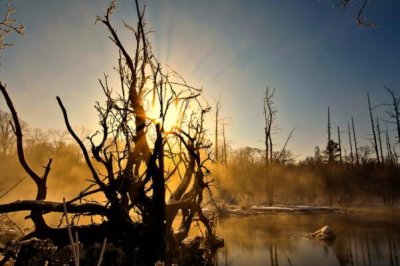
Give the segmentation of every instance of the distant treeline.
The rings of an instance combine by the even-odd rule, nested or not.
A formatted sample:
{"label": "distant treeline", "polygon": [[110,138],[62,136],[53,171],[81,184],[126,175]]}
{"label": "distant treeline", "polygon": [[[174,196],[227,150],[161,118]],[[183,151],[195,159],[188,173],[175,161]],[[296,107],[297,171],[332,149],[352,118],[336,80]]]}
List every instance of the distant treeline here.
{"label": "distant treeline", "polygon": [[[327,142],[322,147],[316,146],[313,155],[300,160],[286,147],[296,128],[292,130],[286,139],[283,146],[277,145],[274,135],[278,135],[277,116],[277,108],[274,103],[275,89],[266,88],[264,95],[263,111],[264,115],[264,148],[246,147],[231,151],[225,132],[225,121],[219,117],[221,104],[218,100],[216,108],[215,149],[214,154],[217,165],[217,180],[221,198],[229,203],[245,204],[251,201],[264,201],[270,204],[320,204],[348,206],[379,204],[389,206],[395,205],[400,189],[400,171],[397,148],[400,141],[400,98],[391,87],[385,86],[389,102],[372,105],[369,93],[366,94],[366,111],[368,110],[371,129],[367,134],[368,144],[361,144],[359,138],[363,135],[356,131],[355,121],[352,116],[344,129],[337,126],[333,128],[329,106],[328,105],[326,122]],[[384,118],[380,118],[376,115],[378,106],[384,113]]]}
{"label": "distant treeline", "polygon": [[[245,204],[251,201],[273,204],[322,204],[340,206],[384,205],[389,206],[395,205],[400,193],[400,168],[392,152],[388,153],[379,164],[374,156],[373,147],[369,146],[362,146],[357,148],[358,164],[356,159],[355,152],[343,154],[341,160],[337,147],[327,147],[323,150],[316,146],[314,155],[297,162],[294,156],[288,149],[273,152],[270,156],[269,164],[265,165],[265,151],[259,148],[247,147],[231,151],[224,150],[223,160],[219,162],[215,173],[217,186],[221,197],[228,203]],[[48,184],[50,193],[49,200],[59,200],[65,196],[74,195],[82,189],[82,176],[90,176],[79,149],[71,140],[66,132],[61,130],[51,130],[45,131],[30,128],[24,122],[24,147],[27,159],[35,169],[40,170],[46,163],[49,158],[55,158]],[[15,137],[8,113],[0,111],[0,170],[0,192],[5,191],[26,175],[18,161],[15,142]],[[29,199],[35,197],[31,182],[28,178],[11,193],[1,200],[5,201],[18,198]],[[82,138],[87,132],[82,132]],[[333,151],[333,156],[328,154]]]}
{"label": "distant treeline", "polygon": [[342,164],[338,161],[329,162],[327,152],[321,152],[316,148],[315,157],[310,157],[296,163],[293,159],[287,159],[281,162],[277,162],[266,166],[263,150],[256,148],[246,147],[231,152],[227,164],[219,164],[218,169],[218,183],[221,191],[220,195],[227,203],[244,204],[251,202],[263,202],[271,204],[321,204],[335,206],[358,206],[381,205],[391,206],[395,204],[400,191],[400,167],[393,163],[387,162],[384,167],[368,156],[368,153],[364,153],[359,163],[352,163],[350,158],[343,158]]}
{"label": "distant treeline", "polygon": [[[58,200],[71,195],[76,195],[84,186],[82,183],[82,176],[90,177],[90,173],[87,168],[84,162],[80,151],[76,144],[72,142],[67,132],[60,130],[50,130],[44,131],[39,129],[29,128],[26,123],[23,123],[24,147],[26,157],[31,166],[36,170],[40,172],[46,164],[50,157],[54,160],[48,182],[49,194],[48,200]],[[27,175],[21,166],[17,156],[15,133],[14,135],[10,114],[0,110],[0,192],[4,192],[15,184],[20,180]],[[5,203],[10,199],[33,199],[36,192],[32,188],[35,184],[27,177],[22,183],[0,200]]]}

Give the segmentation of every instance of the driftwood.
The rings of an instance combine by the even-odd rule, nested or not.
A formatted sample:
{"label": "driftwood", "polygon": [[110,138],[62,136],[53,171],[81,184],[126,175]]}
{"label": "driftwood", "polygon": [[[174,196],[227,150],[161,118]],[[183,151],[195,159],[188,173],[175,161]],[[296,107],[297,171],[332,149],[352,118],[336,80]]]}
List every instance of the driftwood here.
{"label": "driftwood", "polygon": [[333,231],[330,227],[326,225],[320,229],[309,235],[310,237],[315,238],[321,240],[334,240],[336,237]]}

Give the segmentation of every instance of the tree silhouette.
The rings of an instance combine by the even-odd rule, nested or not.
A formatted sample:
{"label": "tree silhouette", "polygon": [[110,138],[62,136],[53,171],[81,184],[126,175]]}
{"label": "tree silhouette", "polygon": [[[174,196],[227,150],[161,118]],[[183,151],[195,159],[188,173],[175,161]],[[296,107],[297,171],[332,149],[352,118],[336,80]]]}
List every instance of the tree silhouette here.
{"label": "tree silhouette", "polygon": [[[99,82],[106,99],[104,103],[97,102],[95,106],[99,117],[100,129],[86,139],[87,143],[80,139],[73,129],[65,106],[61,99],[57,98],[68,131],[80,149],[91,175],[91,184],[76,197],[65,203],[45,201],[47,192],[46,182],[50,172],[52,161],[50,158],[41,176],[32,169],[25,159],[23,135],[17,114],[4,84],[0,83],[0,89],[4,96],[11,113],[16,135],[18,156],[21,164],[37,186],[36,200],[21,201],[0,205],[0,213],[23,210],[31,210],[30,216],[36,229],[24,239],[36,237],[42,239],[50,238],[58,245],[67,245],[70,241],[67,231],[80,235],[81,242],[102,242],[105,237],[109,243],[122,247],[126,254],[124,263],[153,265],[158,259],[170,263],[186,263],[184,254],[194,256],[201,251],[186,251],[183,242],[194,223],[201,223],[207,231],[202,239],[207,249],[214,250],[224,243],[214,235],[212,216],[204,214],[202,207],[206,198],[205,191],[210,192],[210,172],[207,167],[210,161],[210,151],[211,143],[207,137],[204,126],[206,113],[211,109],[201,95],[202,91],[187,84],[185,80],[174,71],[165,73],[152,52],[145,27],[144,12],[140,10],[138,2],[135,2],[138,21],[136,28],[126,24],[125,27],[134,35],[135,47],[132,54],[123,44],[111,22],[111,17],[117,5],[114,0],[103,17],[98,16],[96,21],[105,25],[110,34],[110,38],[119,50],[119,57],[116,69],[120,83],[118,91],[109,86],[109,78],[106,74]],[[42,215],[47,212],[65,212],[67,208],[68,213],[96,215],[103,217],[104,223],[60,228],[50,227]],[[101,194],[106,202],[79,203],[96,194]],[[174,231],[173,224],[177,217],[180,212],[179,229]]]}
{"label": "tree silhouette", "polygon": [[264,127],[265,138],[264,143],[265,141],[265,164],[268,165],[273,163],[273,148],[272,135],[272,131],[276,118],[277,111],[274,105],[273,97],[274,97],[275,92],[275,88],[271,90],[268,86],[266,88],[264,96],[264,103],[263,110],[265,122],[265,129]]}

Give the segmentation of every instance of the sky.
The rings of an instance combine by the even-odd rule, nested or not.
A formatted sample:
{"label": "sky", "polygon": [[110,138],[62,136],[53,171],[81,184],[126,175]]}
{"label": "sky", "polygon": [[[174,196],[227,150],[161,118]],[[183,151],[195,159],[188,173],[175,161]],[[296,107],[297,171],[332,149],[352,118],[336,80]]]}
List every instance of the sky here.
{"label": "sky", "polygon": [[[360,28],[354,23],[359,1],[355,0],[347,10],[342,11],[334,8],[335,1],[307,0],[298,1],[286,0],[255,0],[251,1],[227,0],[145,0],[140,5],[146,5],[146,23],[154,31],[149,37],[152,42],[154,53],[165,67],[169,66],[179,73],[193,86],[202,87],[210,105],[214,106],[220,96],[222,103],[221,115],[227,122],[226,134],[233,148],[250,146],[262,148],[264,136],[263,95],[266,87],[276,88],[274,100],[278,113],[273,138],[277,149],[282,146],[290,131],[297,127],[287,148],[300,158],[313,154],[315,146],[325,147],[327,136],[327,108],[330,107],[333,132],[338,125],[343,131],[342,139],[347,144],[347,124],[353,115],[360,145],[368,144],[371,132],[366,94],[370,94],[373,105],[391,101],[383,85],[391,86],[400,96],[400,2],[396,0],[369,1],[364,14],[378,26],[374,29]],[[1,53],[0,80],[5,83],[21,118],[31,126],[44,129],[65,127],[55,97],[60,96],[69,112],[71,122],[76,127],[97,128],[97,116],[93,107],[96,100],[104,99],[98,81],[104,74],[117,75],[113,69],[117,62],[118,51],[108,38],[108,33],[103,25],[94,23],[97,15],[104,15],[110,1],[96,0],[84,1],[0,0],[0,11],[4,11],[8,2],[18,10],[13,17],[23,22],[26,28],[26,35],[8,38],[14,45]],[[122,26],[122,20],[134,25],[136,18],[133,0],[118,1],[117,8],[112,20],[128,47],[135,41]],[[375,114],[386,120],[385,110],[389,107],[382,106],[373,110]],[[5,102],[0,101],[0,109],[6,110]],[[210,117],[210,135],[213,131],[213,122]],[[390,131],[395,128],[389,124]]]}

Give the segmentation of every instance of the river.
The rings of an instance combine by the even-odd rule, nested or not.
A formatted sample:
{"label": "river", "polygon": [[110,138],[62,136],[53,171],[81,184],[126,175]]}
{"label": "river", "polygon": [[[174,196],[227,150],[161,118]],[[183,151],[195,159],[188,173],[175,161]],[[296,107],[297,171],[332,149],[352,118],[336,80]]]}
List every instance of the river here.
{"label": "river", "polygon": [[[219,265],[270,265],[274,266],[299,265],[309,266],[314,265],[399,265],[400,261],[400,213],[399,209],[381,210],[357,211],[347,214],[332,213],[328,214],[289,214],[285,213],[277,214],[270,214],[242,217],[224,217],[219,220],[216,233],[225,240],[225,247],[219,251],[217,260]],[[311,233],[325,225],[329,225],[334,231],[336,238],[333,242],[329,242],[301,237],[306,234]]]}

